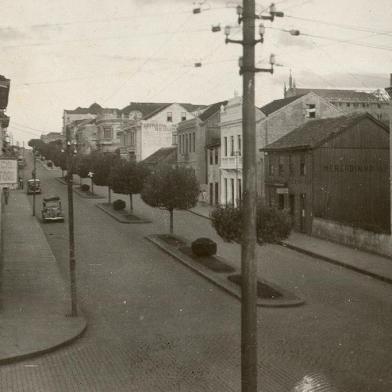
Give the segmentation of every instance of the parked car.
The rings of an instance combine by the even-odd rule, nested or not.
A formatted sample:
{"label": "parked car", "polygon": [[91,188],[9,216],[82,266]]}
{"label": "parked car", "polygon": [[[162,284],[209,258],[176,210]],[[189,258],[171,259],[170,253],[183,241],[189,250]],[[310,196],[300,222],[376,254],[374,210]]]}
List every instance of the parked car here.
{"label": "parked car", "polygon": [[41,192],[41,187],[40,180],[38,179],[29,179],[27,182],[27,194],[40,194]]}
{"label": "parked car", "polygon": [[47,197],[43,199],[42,204],[42,208],[41,213],[43,222],[54,221],[64,221],[64,215],[62,209],[60,197],[56,196],[50,196],[52,197]]}

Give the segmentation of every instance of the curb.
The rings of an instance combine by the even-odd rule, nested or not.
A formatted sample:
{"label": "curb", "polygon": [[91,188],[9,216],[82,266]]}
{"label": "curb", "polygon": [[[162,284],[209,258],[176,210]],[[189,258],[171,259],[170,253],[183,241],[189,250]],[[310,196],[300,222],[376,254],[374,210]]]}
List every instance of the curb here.
{"label": "curb", "polygon": [[200,213],[189,209],[186,211],[188,212],[198,216],[206,219],[211,220],[211,218]]}
{"label": "curb", "polygon": [[139,224],[152,223],[151,221],[144,219],[140,218],[134,221],[126,219],[127,218],[122,218],[121,215],[115,213],[111,211],[102,203],[98,203],[94,205],[96,206],[96,207],[103,211],[117,221],[124,224]]}
{"label": "curb", "polygon": [[390,284],[392,284],[392,279],[376,273],[374,272],[368,271],[352,265],[317,253],[309,250],[304,249],[295,245],[290,244],[283,241],[279,243],[282,246],[306,255],[326,261],[332,264],[340,266],[361,274],[366,275],[377,280]]}
{"label": "curb", "polygon": [[[79,195],[80,197],[88,199],[106,199],[104,198],[106,197],[95,194],[93,194],[93,196],[86,195],[85,193],[76,188],[74,188],[78,185],[74,183],[72,185],[73,192]],[[61,178],[57,177],[55,179],[60,183],[64,185],[67,185],[67,182]]]}
{"label": "curb", "polygon": [[[189,258],[174,247],[168,245],[158,238],[157,235],[151,235],[144,237],[148,240],[153,243],[165,252],[181,262],[183,264],[205,278],[216,286],[222,289],[234,297],[241,301],[241,288],[227,279],[228,275],[233,275],[237,272],[225,273],[218,273],[212,271]],[[261,307],[277,308],[294,307],[302,305],[306,302],[302,299],[284,289],[281,288],[264,280],[258,280],[267,284],[281,293],[286,299],[265,299],[257,298],[257,306]],[[219,258],[219,259],[223,260],[225,259]]]}
{"label": "curb", "polygon": [[4,365],[9,364],[36,357],[45,354],[53,352],[59,349],[71,344],[79,338],[84,334],[87,328],[87,323],[86,319],[82,316],[79,317],[83,322],[76,334],[65,340],[59,343],[49,347],[40,350],[34,351],[28,353],[17,355],[10,357],[0,359],[0,365]]}
{"label": "curb", "polygon": [[73,188],[73,192],[77,194],[79,196],[83,198],[90,199],[105,199],[105,197],[103,196],[98,195],[94,193],[95,194],[89,195],[88,195],[80,190],[76,188]]}

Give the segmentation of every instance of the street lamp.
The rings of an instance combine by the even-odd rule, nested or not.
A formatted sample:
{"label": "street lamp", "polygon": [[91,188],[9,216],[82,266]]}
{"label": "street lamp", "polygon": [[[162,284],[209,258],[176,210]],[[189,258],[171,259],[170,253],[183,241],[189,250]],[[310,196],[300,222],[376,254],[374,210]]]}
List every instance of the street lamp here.
{"label": "street lamp", "polygon": [[74,222],[73,199],[73,191],[72,187],[73,179],[73,171],[72,158],[73,152],[71,142],[70,126],[66,126],[66,140],[67,162],[67,181],[68,203],[68,218],[69,240],[69,257],[70,279],[71,305],[71,312],[70,316],[75,317],[78,315],[77,308],[77,298],[76,275],[75,243],[74,236]]}
{"label": "street lamp", "polygon": [[34,182],[33,185],[33,209],[32,216],[35,216],[36,214],[36,150],[37,149],[33,148],[33,170],[32,174]]}

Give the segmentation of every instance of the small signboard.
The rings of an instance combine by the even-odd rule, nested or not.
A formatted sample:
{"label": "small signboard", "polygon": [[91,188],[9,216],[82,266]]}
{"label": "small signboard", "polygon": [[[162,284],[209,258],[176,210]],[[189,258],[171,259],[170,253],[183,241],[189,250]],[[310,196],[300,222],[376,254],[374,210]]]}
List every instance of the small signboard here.
{"label": "small signboard", "polygon": [[287,187],[285,188],[277,188],[277,194],[288,194],[289,192],[288,188]]}
{"label": "small signboard", "polygon": [[0,159],[0,186],[9,186],[17,184],[17,160],[15,159]]}

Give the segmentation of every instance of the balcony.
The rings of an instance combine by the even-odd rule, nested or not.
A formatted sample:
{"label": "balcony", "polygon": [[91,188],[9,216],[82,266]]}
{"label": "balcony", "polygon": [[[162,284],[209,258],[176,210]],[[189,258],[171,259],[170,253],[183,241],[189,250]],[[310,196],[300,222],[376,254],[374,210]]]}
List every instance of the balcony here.
{"label": "balcony", "polygon": [[222,169],[229,170],[242,170],[242,156],[235,156],[237,155],[233,156],[221,157],[221,164],[220,168]]}

